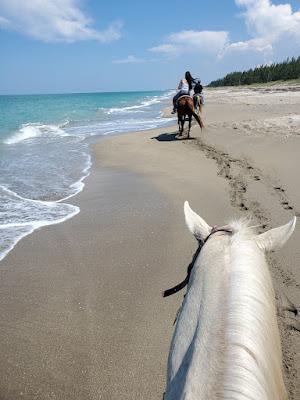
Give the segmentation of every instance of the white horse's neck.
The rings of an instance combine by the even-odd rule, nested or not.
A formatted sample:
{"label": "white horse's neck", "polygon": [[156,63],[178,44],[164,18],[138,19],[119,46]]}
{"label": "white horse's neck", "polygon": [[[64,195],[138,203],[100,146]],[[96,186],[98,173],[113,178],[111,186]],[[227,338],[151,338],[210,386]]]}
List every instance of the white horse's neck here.
{"label": "white horse's neck", "polygon": [[203,248],[191,275],[188,291],[174,332],[169,359],[168,373],[167,400],[236,399],[242,400],[285,399],[286,395],[281,370],[281,349],[274,302],[274,294],[270,274],[263,254],[252,239],[251,232],[246,228],[231,236],[224,234],[216,234],[211,237]]}

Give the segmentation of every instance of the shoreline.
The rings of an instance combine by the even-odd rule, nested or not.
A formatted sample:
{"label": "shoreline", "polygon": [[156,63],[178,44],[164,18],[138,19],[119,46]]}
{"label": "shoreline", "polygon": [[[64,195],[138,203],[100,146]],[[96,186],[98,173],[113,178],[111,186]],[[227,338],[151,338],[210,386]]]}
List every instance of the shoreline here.
{"label": "shoreline", "polygon": [[[198,127],[193,127],[191,140],[175,140],[174,127],[163,128],[114,136],[91,145],[93,160],[91,173],[86,179],[86,188],[73,198],[71,204],[79,206],[81,211],[78,215],[62,224],[45,227],[25,238],[1,263],[0,300],[2,304],[2,357],[0,394],[3,398],[48,399],[97,399],[161,399],[164,388],[166,362],[176,311],[182,302],[183,291],[165,300],[161,296],[161,291],[182,280],[197,244],[184,227],[183,200],[189,200],[193,208],[211,224],[221,224],[233,218],[251,214],[254,220],[271,228],[285,222],[300,209],[299,190],[296,186],[298,158],[296,149],[300,138],[292,134],[283,140],[280,134],[259,132],[257,121],[282,114],[294,115],[299,104],[272,104],[257,104],[257,99],[225,103],[222,96],[216,99],[210,98],[204,110],[206,128],[201,132]],[[296,305],[300,304],[300,273],[297,269],[299,226],[287,245],[269,260],[276,292],[286,291]],[[292,399],[298,399],[300,391],[299,334],[286,328],[286,315],[280,315],[279,320],[283,343],[286,383]]]}
{"label": "shoreline", "polygon": [[[13,185],[14,181],[12,179],[12,190],[10,187],[10,181],[9,176],[5,182],[6,175],[4,170],[4,179],[5,185],[0,185],[0,194],[4,205],[2,222],[1,226],[2,238],[1,240],[0,261],[6,257],[24,237],[28,236],[41,227],[48,226],[61,223],[71,218],[81,210],[72,206],[69,199],[75,197],[83,190],[86,177],[90,174],[91,166],[91,154],[90,147],[91,143],[100,141],[105,139],[105,135],[98,134],[96,130],[90,138],[87,134],[84,138],[78,137],[78,144],[77,149],[82,156],[80,167],[72,179],[68,176],[62,172],[64,178],[69,179],[68,188],[59,185],[55,186],[56,180],[61,183],[62,179],[53,179],[53,186],[50,181],[49,192],[43,188],[36,199],[33,192],[35,188],[33,184],[31,193],[24,193],[16,191]],[[55,123],[43,124],[33,122],[22,124],[10,137],[5,139],[3,143],[6,145],[14,145],[22,142],[27,139],[33,139],[43,133],[38,130],[46,127],[54,132],[56,128],[62,130],[69,124],[68,120],[62,124]],[[123,111],[127,113],[127,109],[148,107],[149,105],[159,103],[162,108],[166,102],[166,92],[158,96],[150,97],[146,97],[136,100],[136,104],[132,106],[125,106]],[[67,132],[62,132],[62,136],[70,136],[76,140],[76,134],[70,133],[68,130],[73,128],[69,126]],[[157,110],[157,120],[152,121],[159,126],[164,123],[162,118],[158,116]],[[11,210],[4,206],[9,203],[16,204],[15,208]],[[22,131],[26,128],[37,127],[38,132],[32,131]],[[69,170],[75,167],[69,159]],[[149,123],[146,118],[145,129],[149,129]],[[14,159],[8,161],[5,165],[13,164]],[[22,202],[23,210],[22,214],[18,212],[21,208],[20,203]],[[125,133],[116,131],[112,136]],[[116,108],[117,116],[121,108]],[[40,156],[38,152],[33,154],[37,157]],[[53,167],[55,165],[54,159],[52,160]],[[22,176],[18,178],[22,182]],[[7,221],[8,219],[10,223],[3,223]],[[25,145],[25,155],[26,153],[26,143]],[[56,211],[52,211],[54,206]],[[39,176],[36,178],[38,182]],[[8,147],[8,154],[10,150]]]}

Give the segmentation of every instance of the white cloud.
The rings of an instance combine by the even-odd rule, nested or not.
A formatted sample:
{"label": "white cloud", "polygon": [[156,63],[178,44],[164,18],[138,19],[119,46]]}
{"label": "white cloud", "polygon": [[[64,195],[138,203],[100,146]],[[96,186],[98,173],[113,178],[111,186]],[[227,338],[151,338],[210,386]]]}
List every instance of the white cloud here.
{"label": "white cloud", "polygon": [[246,11],[243,13],[250,35],[259,36],[280,35],[281,33],[288,32],[300,35],[300,11],[293,12],[290,4],[281,4],[275,5],[269,0],[236,0],[236,4],[245,7]]}
{"label": "white cloud", "polygon": [[184,46],[184,49],[195,50],[199,50],[203,52],[212,53],[219,53],[224,47],[228,41],[228,32],[224,31],[198,31],[186,30],[181,32],[170,35],[170,41],[179,45]]}
{"label": "white cloud", "polygon": [[96,40],[103,43],[114,41],[121,37],[121,28],[122,24],[118,21],[113,23],[107,28],[101,31],[97,30],[92,27],[92,20],[86,16],[78,6],[78,0],[0,0],[0,27],[14,30],[33,38],[47,42],[63,41],[68,42],[73,42],[79,40]]}
{"label": "white cloud", "polygon": [[285,39],[290,41],[299,42],[300,38],[300,10],[293,12],[290,4],[281,4],[275,5],[269,0],[235,0],[236,4],[245,8],[245,10],[242,14],[245,20],[248,30],[249,35],[253,38],[247,41],[229,44],[228,50],[252,50],[260,52],[271,52],[275,44],[280,40]]}
{"label": "white cloud", "polygon": [[126,58],[117,60],[113,60],[113,63],[116,64],[125,64],[136,63],[140,63],[144,62],[144,60],[136,57],[133,55],[128,55]]}
{"label": "white cloud", "polygon": [[186,30],[171,34],[166,39],[164,43],[149,49],[150,51],[170,56],[178,56],[184,53],[188,53],[196,52],[208,55],[215,55],[219,58],[230,52],[247,52],[251,51],[262,54],[268,57],[272,54],[275,45],[284,40],[297,46],[300,44],[300,9],[294,13],[290,4],[283,4],[275,5],[269,0],[235,0],[236,5],[244,8],[244,12],[241,14],[245,21],[250,38],[245,41],[230,42],[228,31],[204,31]]}
{"label": "white cloud", "polygon": [[155,52],[171,55],[179,54],[189,52],[199,52],[215,54],[219,54],[224,48],[228,42],[229,39],[228,32],[224,31],[203,31],[185,30],[169,35],[167,38],[166,43],[153,47],[148,50]]}
{"label": "white cloud", "polygon": [[160,53],[169,54],[175,54],[178,50],[177,46],[173,44],[164,44],[160,45],[150,48],[149,51]]}
{"label": "white cloud", "polygon": [[273,49],[271,37],[267,37],[265,38],[261,38],[251,39],[246,41],[234,42],[229,44],[224,50],[223,54],[227,52],[228,51],[240,51],[240,52],[253,50],[252,51],[263,53],[271,53]]}

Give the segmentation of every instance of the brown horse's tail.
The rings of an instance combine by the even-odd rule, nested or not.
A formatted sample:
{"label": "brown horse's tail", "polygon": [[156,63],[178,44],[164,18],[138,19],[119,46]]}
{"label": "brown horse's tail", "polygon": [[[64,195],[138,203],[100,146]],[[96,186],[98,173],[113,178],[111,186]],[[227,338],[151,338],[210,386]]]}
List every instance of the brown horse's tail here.
{"label": "brown horse's tail", "polygon": [[198,123],[201,129],[204,128],[204,125],[202,120],[200,116],[196,113],[194,112],[196,111],[191,110],[192,112],[192,114]]}

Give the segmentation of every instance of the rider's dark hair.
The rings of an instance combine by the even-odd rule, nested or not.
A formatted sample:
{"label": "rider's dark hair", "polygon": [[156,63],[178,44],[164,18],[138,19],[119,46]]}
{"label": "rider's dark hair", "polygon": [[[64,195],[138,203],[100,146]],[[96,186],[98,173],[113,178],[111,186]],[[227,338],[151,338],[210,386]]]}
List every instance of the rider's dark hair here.
{"label": "rider's dark hair", "polygon": [[192,77],[190,72],[188,70],[185,74],[185,78],[187,81],[189,85],[189,90],[193,89],[192,88],[192,83],[193,83],[195,79]]}

